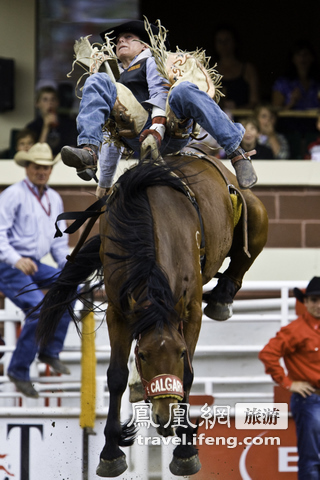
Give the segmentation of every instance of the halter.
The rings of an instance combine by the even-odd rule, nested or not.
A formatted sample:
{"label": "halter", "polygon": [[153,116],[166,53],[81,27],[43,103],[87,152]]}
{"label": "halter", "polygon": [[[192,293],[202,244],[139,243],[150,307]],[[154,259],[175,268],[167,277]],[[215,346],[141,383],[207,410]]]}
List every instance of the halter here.
{"label": "halter", "polygon": [[[180,401],[183,400],[184,396],[183,381],[178,377],[171,374],[161,374],[154,377],[149,381],[145,380],[142,375],[141,367],[138,355],[139,351],[139,343],[141,338],[141,334],[139,334],[134,351],[135,355],[135,362],[144,390],[144,401],[150,401],[150,398],[161,398],[170,397],[175,398]],[[189,353],[183,332],[183,321],[181,321],[179,325],[178,331],[180,334],[186,349],[187,359],[189,368],[192,374],[193,370]]]}

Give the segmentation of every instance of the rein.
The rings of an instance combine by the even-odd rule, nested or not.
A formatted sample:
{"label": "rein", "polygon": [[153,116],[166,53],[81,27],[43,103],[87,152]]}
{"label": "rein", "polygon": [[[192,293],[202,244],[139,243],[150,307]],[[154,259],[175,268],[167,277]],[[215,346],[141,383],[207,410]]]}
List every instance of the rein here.
{"label": "rein", "polygon": [[[139,356],[139,343],[141,338],[141,334],[139,334],[134,351],[136,365],[144,390],[144,400],[148,402],[150,398],[158,398],[171,397],[176,398],[180,401],[183,400],[185,394],[184,392],[183,383],[179,377],[171,374],[161,374],[154,377],[149,381],[143,378]],[[193,370],[189,353],[183,332],[183,321],[181,320],[178,330],[186,347],[187,361],[191,374]]]}

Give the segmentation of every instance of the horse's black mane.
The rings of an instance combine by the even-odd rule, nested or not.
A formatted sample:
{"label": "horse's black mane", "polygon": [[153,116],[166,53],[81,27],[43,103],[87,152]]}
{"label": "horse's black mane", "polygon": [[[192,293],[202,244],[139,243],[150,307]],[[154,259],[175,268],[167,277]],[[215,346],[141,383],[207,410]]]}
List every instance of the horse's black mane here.
{"label": "horse's black mane", "polygon": [[[134,315],[129,316],[132,322],[133,336],[137,337],[140,333],[154,326],[161,328],[165,325],[170,325],[170,317],[175,314],[174,306],[177,300],[173,296],[167,276],[156,261],[156,256],[154,238],[153,221],[146,191],[149,187],[164,185],[180,190],[182,189],[181,179],[172,173],[180,169],[178,164],[170,167],[163,163],[153,163],[145,161],[126,171],[120,178],[118,182],[114,200],[108,208],[108,221],[116,235],[108,238],[118,245],[125,253],[116,255],[106,252],[104,253],[118,262],[126,261],[126,272],[128,276],[123,282],[119,295],[120,305],[123,313],[127,315],[130,311],[130,304],[128,293],[133,295],[135,302]],[[170,212],[163,212],[165,216]]]}
{"label": "horse's black mane", "polygon": [[[164,185],[181,190],[182,184],[178,177],[171,172],[176,171],[185,179],[180,170],[181,166],[186,164],[185,160],[171,163],[170,169],[166,164],[143,162],[128,170],[119,178],[115,192],[110,198],[107,206],[108,216],[107,220],[116,234],[110,239],[117,244],[124,253],[117,255],[106,252],[104,253],[119,263],[126,261],[126,276],[119,294],[120,305],[124,315],[128,318],[131,325],[133,338],[137,338],[140,333],[155,326],[162,330],[164,325],[170,326],[175,316],[174,307],[178,299],[174,299],[167,276],[156,262],[152,216],[146,192],[148,187]],[[99,253],[101,242],[100,236],[96,235],[86,242],[77,254],[73,263],[68,262],[42,301],[34,310],[40,309],[39,321],[37,331],[37,340],[44,345],[52,336],[63,313],[67,309],[76,323],[78,319],[72,308],[72,304],[76,299],[80,299],[88,309],[95,307],[89,300],[83,298],[83,294],[77,291],[78,285],[84,283],[88,277],[97,272],[97,278],[94,286],[85,288],[85,295],[91,295],[91,291],[97,287],[101,286],[101,271],[102,265]],[[136,302],[133,316],[130,307],[130,294]],[[168,215],[169,211],[162,214]]]}

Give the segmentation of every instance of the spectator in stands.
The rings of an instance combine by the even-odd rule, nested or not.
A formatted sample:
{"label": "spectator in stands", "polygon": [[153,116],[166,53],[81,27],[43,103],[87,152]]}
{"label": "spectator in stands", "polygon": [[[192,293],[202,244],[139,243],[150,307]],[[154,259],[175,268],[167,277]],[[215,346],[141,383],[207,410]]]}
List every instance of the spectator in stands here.
{"label": "spectator in stands", "polygon": [[251,116],[253,117],[248,117],[240,121],[245,128],[245,132],[241,144],[242,148],[246,149],[251,152],[251,151],[256,150],[253,158],[256,160],[269,160],[274,158],[272,150],[268,146],[258,143],[260,132],[258,123],[255,117]]}
{"label": "spectator in stands", "polygon": [[[47,143],[37,143],[27,151],[20,151],[13,157],[19,166],[25,167],[26,173],[26,178],[4,190],[0,196],[0,291],[27,314],[42,300],[43,296],[41,289],[48,288],[53,281],[53,275],[58,273],[59,269],[42,263],[41,259],[50,252],[60,269],[64,264],[69,251],[67,235],[60,238],[54,238],[55,228],[55,219],[63,210],[62,200],[59,194],[47,186],[52,169],[61,156],[53,158],[52,152]],[[31,383],[29,370],[38,350],[35,338],[36,324],[36,313],[32,313],[26,320],[20,335],[7,372],[10,379],[16,386],[18,390],[28,397],[37,398],[38,394]],[[62,349],[70,319],[69,314],[64,314],[53,340],[45,347],[40,349],[38,357],[40,361],[48,364],[57,372],[66,374],[70,373],[68,369],[59,359],[59,354]]]}
{"label": "spectator in stands", "polygon": [[300,110],[319,108],[319,98],[320,84],[319,67],[314,50],[310,44],[304,40],[300,40],[294,45],[291,53],[289,65],[284,75],[278,78],[273,85],[272,100],[273,106],[289,110],[289,109]]}
{"label": "spectator in stands", "polygon": [[34,132],[26,128],[17,133],[16,138],[16,144],[15,146],[16,152],[21,151],[27,151],[36,143],[35,140],[35,136]]}
{"label": "spectator in stands", "polygon": [[259,104],[255,109],[255,115],[257,119],[259,127],[260,132],[258,140],[259,144],[269,147],[272,151],[275,159],[288,159],[290,155],[289,143],[284,135],[276,131],[277,116],[272,106],[265,104]]}
{"label": "spectator in stands", "polygon": [[320,162],[320,113],[319,111],[316,121],[316,128],[319,132],[319,137],[314,141],[307,146],[307,154],[305,155],[305,159],[308,160],[316,161]]}
{"label": "spectator in stands", "polygon": [[44,142],[49,145],[54,155],[57,155],[65,144],[73,145],[77,145],[77,134],[76,121],[67,115],[63,115],[58,113],[59,101],[57,91],[51,86],[39,88],[36,97],[36,106],[38,114],[35,120],[27,124],[27,128],[34,132],[36,138],[36,142],[42,143]]}
{"label": "spectator in stands", "polygon": [[[260,360],[264,363],[266,372],[271,375],[274,381],[278,384],[292,392],[291,401],[291,411],[296,425],[298,452],[299,456],[298,465],[298,480],[319,480],[320,476],[320,349],[320,277],[314,277],[309,283],[305,292],[295,287],[294,294],[298,301],[304,303],[305,312],[287,326],[281,328],[274,338],[272,338],[259,354]],[[279,362],[283,357],[287,373]]]}
{"label": "spectator in stands", "polygon": [[223,88],[222,90],[226,97],[221,99],[221,105],[223,109],[247,108],[252,108],[259,103],[260,97],[258,75],[256,69],[253,64],[243,61],[238,54],[240,42],[236,31],[227,25],[222,25],[215,30],[214,37],[214,51],[215,49],[214,61],[217,62],[217,68],[219,73],[223,75],[222,84]]}

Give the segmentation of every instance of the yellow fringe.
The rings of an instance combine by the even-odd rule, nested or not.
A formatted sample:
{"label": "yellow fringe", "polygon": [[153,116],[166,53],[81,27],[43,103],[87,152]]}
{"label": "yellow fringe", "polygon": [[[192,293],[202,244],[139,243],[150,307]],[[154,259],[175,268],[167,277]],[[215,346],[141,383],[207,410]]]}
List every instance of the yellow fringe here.
{"label": "yellow fringe", "polygon": [[206,56],[205,50],[197,48],[196,50],[191,52],[182,50],[176,45],[176,52],[167,51],[165,44],[168,29],[167,31],[158,18],[156,22],[159,31],[158,35],[154,35],[147,17],[144,17],[144,25],[150,39],[149,46],[156,63],[159,74],[170,82],[168,76],[168,72],[166,67],[169,54],[176,53],[183,54],[192,56],[204,66],[215,87],[215,95],[214,100],[218,103],[224,95],[221,91],[222,84],[221,86],[222,75],[220,75],[216,69],[217,63],[212,68],[209,65],[211,57]]}
{"label": "yellow fringe", "polygon": [[152,397],[153,399],[166,398],[173,398],[178,400],[181,401],[182,397],[177,395],[167,394],[162,394],[164,395],[159,395]]}
{"label": "yellow fringe", "polygon": [[242,201],[239,195],[231,193],[230,196],[232,202],[234,215],[234,227],[237,225],[240,219],[242,211]]}

